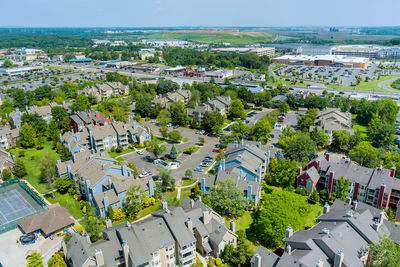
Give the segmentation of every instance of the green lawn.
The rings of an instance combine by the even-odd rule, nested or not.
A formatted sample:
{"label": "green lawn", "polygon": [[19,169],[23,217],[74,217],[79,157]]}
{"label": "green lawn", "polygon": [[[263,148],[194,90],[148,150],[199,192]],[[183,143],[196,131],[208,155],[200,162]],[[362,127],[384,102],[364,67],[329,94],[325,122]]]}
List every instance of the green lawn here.
{"label": "green lawn", "polygon": [[354,124],[353,127],[354,131],[357,130],[360,132],[363,139],[367,138],[367,127],[359,124]]}
{"label": "green lawn", "polygon": [[183,186],[188,186],[193,184],[199,180],[196,179],[184,179],[182,185]]}
{"label": "green lawn", "polygon": [[50,142],[46,142],[43,149],[32,148],[30,149],[23,149],[19,148],[11,150],[10,153],[17,158],[20,152],[24,150],[24,156],[19,158],[24,163],[27,170],[27,176],[22,179],[25,179],[41,193],[43,194],[53,189],[53,186],[45,182],[43,182],[40,176],[41,175],[40,170],[40,162],[41,158],[45,156],[48,151],[55,160],[59,159],[59,155],[57,154],[55,150],[52,150],[52,146]]}
{"label": "green lawn", "polygon": [[[244,230],[246,233],[247,238],[251,243],[251,247],[254,252],[257,250],[258,246],[257,242],[255,242],[256,238],[256,234],[252,231],[251,226],[253,222],[252,212],[246,211],[240,218],[234,219],[233,220],[235,223],[235,231]],[[229,229],[230,225],[230,222],[232,219],[225,217],[225,224]]]}
{"label": "green lawn", "polygon": [[125,149],[121,152],[120,153],[116,152],[109,152],[109,154],[112,158],[116,158],[120,156],[128,153],[135,152],[135,149],[131,148],[126,148],[128,149]]}
{"label": "green lawn", "polygon": [[[390,92],[387,90],[383,89],[378,86],[379,83],[394,78],[399,77],[400,79],[400,76],[380,76],[382,77],[378,80],[374,80],[367,82],[361,82],[358,86],[354,87],[355,86],[349,86],[335,85],[334,87],[335,89],[348,90],[365,91],[386,92]],[[329,88],[333,88],[333,84],[328,84],[330,85],[324,85]],[[390,88],[390,85],[386,86]]]}
{"label": "green lawn", "polygon": [[162,203],[158,202],[156,204],[150,207],[144,209],[139,212],[137,216],[139,218],[141,218],[156,211],[161,209],[161,204]]}
{"label": "green lawn", "polygon": [[81,210],[81,206],[79,202],[73,198],[73,196],[67,193],[65,194],[61,194],[58,192],[54,192],[55,198],[47,197],[46,198],[49,202],[53,204],[58,202],[59,204],[68,210],[75,219],[79,219],[80,218],[84,215]]}
{"label": "green lawn", "polygon": [[186,188],[181,190],[181,194],[180,199],[177,199],[177,190],[176,190],[172,192],[165,192],[162,194],[163,200],[164,198],[167,202],[169,206],[178,206],[185,198],[190,196],[190,191],[192,187],[188,188]]}
{"label": "green lawn", "polygon": [[146,36],[146,38],[151,38],[155,39],[164,38],[169,38],[185,40],[190,41],[210,43],[221,43],[226,42],[234,44],[245,43],[264,42],[269,41],[275,36],[269,33],[263,32],[243,32],[223,30],[197,30],[195,31],[170,31],[156,32],[150,35]]}
{"label": "green lawn", "polygon": [[182,139],[182,143],[186,143],[186,142],[190,141],[190,139],[185,137],[185,138]]}

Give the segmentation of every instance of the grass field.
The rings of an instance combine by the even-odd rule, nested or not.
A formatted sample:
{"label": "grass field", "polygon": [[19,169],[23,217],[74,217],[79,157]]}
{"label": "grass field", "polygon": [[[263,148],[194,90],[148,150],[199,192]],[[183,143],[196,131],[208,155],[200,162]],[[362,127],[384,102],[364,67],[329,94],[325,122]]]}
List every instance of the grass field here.
{"label": "grass field", "polygon": [[[242,216],[238,218],[233,220],[235,223],[235,231],[244,230],[246,233],[247,238],[251,243],[251,248],[254,252],[257,250],[258,246],[258,242],[255,242],[256,238],[256,235],[252,230],[251,226],[253,222],[253,213],[248,211],[246,211]],[[230,227],[230,221],[233,219],[225,218],[225,226]]]}
{"label": "grass field", "polygon": [[61,194],[58,192],[54,192],[55,198],[47,197],[46,198],[49,202],[53,204],[58,202],[61,206],[67,209],[75,219],[79,219],[79,218],[83,217],[84,214],[82,213],[81,208],[79,201],[75,200],[72,195],[65,193],[67,194]]}
{"label": "grass field", "polygon": [[[380,76],[382,77],[378,80],[374,80],[367,82],[361,82],[358,86],[354,87],[352,86],[348,86],[334,85],[335,89],[349,90],[364,91],[386,92],[390,92],[390,91],[380,88],[378,84],[387,80],[398,77],[400,78],[400,76]],[[333,85],[329,84],[331,85],[326,85],[326,87],[331,88],[333,88]],[[387,86],[390,87],[390,85]]]}
{"label": "grass field", "polygon": [[43,149],[32,148],[30,149],[14,149],[9,152],[17,158],[18,158],[20,152],[24,150],[24,156],[19,158],[24,163],[27,170],[27,176],[23,178],[25,179],[41,193],[43,194],[55,188],[42,180],[40,176],[41,175],[40,168],[40,162],[41,158],[45,156],[48,151],[55,160],[59,159],[59,155],[57,154],[55,150],[52,150],[52,146],[50,142],[46,142]]}
{"label": "grass field", "polygon": [[241,32],[237,31],[207,30],[195,30],[191,31],[172,31],[158,32],[145,37],[151,39],[157,39],[168,38],[179,39],[189,41],[211,43],[224,43],[224,42],[233,44],[248,43],[253,43],[270,41],[274,36],[273,34],[262,32]]}

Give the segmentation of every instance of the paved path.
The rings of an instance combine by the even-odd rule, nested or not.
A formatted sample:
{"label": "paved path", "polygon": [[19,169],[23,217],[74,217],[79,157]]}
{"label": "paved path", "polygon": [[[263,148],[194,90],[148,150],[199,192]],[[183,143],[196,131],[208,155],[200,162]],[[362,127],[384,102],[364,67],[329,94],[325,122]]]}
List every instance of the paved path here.
{"label": "paved path", "polygon": [[390,84],[396,80],[400,78],[397,77],[395,78],[393,78],[379,83],[378,86],[383,89],[393,92],[399,93],[399,90],[397,90],[387,87],[388,84]]}
{"label": "paved path", "polygon": [[[52,205],[44,196],[44,195],[37,191],[34,186],[33,186],[26,180],[20,180],[26,183],[30,189],[40,196],[42,199],[43,197],[44,202],[48,205]],[[55,189],[53,190],[46,193],[46,194],[51,193],[57,191],[57,189]]]}
{"label": "paved path", "polygon": [[207,263],[205,259],[202,255],[197,252],[197,257],[199,258],[203,265],[203,267],[207,267]]}
{"label": "paved path", "polygon": [[180,199],[181,191],[181,189],[189,188],[197,184],[197,181],[192,184],[186,186],[176,187],[177,191],[177,197],[175,198]]}

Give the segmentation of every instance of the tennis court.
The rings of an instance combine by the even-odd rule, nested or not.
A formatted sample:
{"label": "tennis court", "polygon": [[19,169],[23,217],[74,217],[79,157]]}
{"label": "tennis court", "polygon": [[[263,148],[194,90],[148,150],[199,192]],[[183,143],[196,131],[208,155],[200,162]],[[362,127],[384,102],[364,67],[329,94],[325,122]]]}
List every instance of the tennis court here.
{"label": "tennis court", "polygon": [[7,222],[13,221],[31,214],[35,213],[36,210],[28,203],[16,189],[0,194],[0,220],[2,224],[9,223]]}

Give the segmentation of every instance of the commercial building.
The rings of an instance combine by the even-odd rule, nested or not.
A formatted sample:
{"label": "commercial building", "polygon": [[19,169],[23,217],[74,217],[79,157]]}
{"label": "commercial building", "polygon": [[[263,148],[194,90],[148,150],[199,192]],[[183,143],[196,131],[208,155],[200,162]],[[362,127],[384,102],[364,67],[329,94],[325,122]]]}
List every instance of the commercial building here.
{"label": "commercial building", "polygon": [[35,67],[29,66],[26,66],[22,67],[17,67],[4,69],[0,69],[0,74],[3,75],[10,76],[21,75],[30,73],[43,71],[43,66],[33,66]]}
{"label": "commercial building", "polygon": [[342,45],[338,46],[331,47],[330,54],[333,55],[341,55],[359,57],[366,57],[372,59],[396,59],[400,58],[400,47],[388,47],[373,45]]}
{"label": "commercial building", "polygon": [[187,41],[176,39],[144,39],[143,41],[142,39],[142,44],[148,45],[151,46],[164,46],[181,47],[187,45],[188,43]]}
{"label": "commercial building", "polygon": [[225,226],[223,218],[200,200],[194,201],[187,198],[177,207],[168,207],[166,201],[162,201],[162,210],[152,213],[151,217],[131,223],[125,223],[113,226],[108,219],[106,223],[107,227],[103,232],[103,239],[92,244],[89,238],[74,234],[68,243],[63,245],[66,260],[69,266],[142,266],[171,267],[178,266],[187,267],[196,262],[196,249],[204,256],[211,255],[215,257],[221,257],[226,244],[232,244],[235,248],[237,244],[237,237],[235,233],[235,225],[232,220],[230,230]]}
{"label": "commercial building", "polygon": [[342,55],[317,55],[313,56],[309,55],[284,55],[273,59],[274,63],[283,64],[301,65],[305,64],[307,65],[324,66],[335,66],[355,68],[364,68],[368,66],[370,62],[368,57],[354,57]]}
{"label": "commercial building", "polygon": [[264,247],[259,247],[251,262],[251,267],[264,267],[268,266],[281,267],[297,267],[314,266],[321,267],[325,266],[344,267],[348,266],[357,267],[368,266],[368,262],[370,253],[370,245],[378,243],[382,237],[386,235],[397,244],[400,239],[400,229],[395,223],[388,221],[387,217],[384,211],[356,201],[352,202],[350,198],[344,202],[336,199],[332,206],[325,204],[323,214],[317,218],[317,224],[306,230],[300,230],[294,231],[290,225],[286,230],[284,241],[285,245],[284,254],[280,257]]}
{"label": "commercial building", "polygon": [[350,183],[348,189],[348,194],[354,200],[372,205],[376,207],[381,207],[385,209],[390,209],[396,213],[396,218],[400,218],[400,209],[398,208],[400,199],[400,179],[395,178],[396,168],[386,169],[381,166],[374,168],[364,167],[344,156],[327,153],[319,155],[307,164],[305,172],[299,169],[299,175],[297,179],[297,187],[305,188],[310,192],[315,190],[324,189],[331,193],[335,192],[339,178],[349,179]]}
{"label": "commercial building", "polygon": [[275,48],[273,47],[260,47],[256,48],[250,47],[226,47],[222,48],[214,48],[209,51],[213,52],[232,53],[238,53],[242,54],[249,53],[254,53],[258,55],[259,56],[266,56],[271,57],[271,58],[275,56]]}

